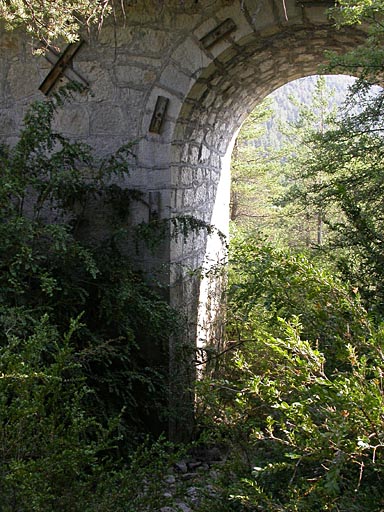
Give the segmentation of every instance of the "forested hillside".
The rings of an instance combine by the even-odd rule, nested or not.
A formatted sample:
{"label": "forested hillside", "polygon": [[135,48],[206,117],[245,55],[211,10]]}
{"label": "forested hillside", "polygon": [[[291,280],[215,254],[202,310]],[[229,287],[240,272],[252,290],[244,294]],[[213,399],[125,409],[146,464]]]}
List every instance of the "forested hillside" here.
{"label": "forested hillside", "polygon": [[[255,144],[267,148],[277,149],[282,145],[283,138],[280,127],[288,122],[294,122],[297,120],[300,104],[310,105],[312,101],[315,85],[317,80],[317,76],[309,76],[292,81],[279,88],[270,94],[266,99],[272,110],[272,115],[265,123],[265,127],[266,131]],[[325,81],[327,89],[332,92],[331,97],[331,104],[338,107],[342,105],[346,99],[349,86],[355,82],[355,78],[348,75],[325,75]]]}
{"label": "forested hillside", "polygon": [[[288,83],[272,92],[269,97],[273,100],[274,109],[279,117],[283,120],[292,121],[296,119],[297,115],[297,108],[294,108],[288,98],[294,98],[300,103],[311,104],[314,91],[318,76],[313,74],[312,76],[301,78]],[[355,78],[348,75],[325,75],[325,82],[327,89],[332,90],[334,104],[340,106],[345,100],[349,86],[355,82]]]}

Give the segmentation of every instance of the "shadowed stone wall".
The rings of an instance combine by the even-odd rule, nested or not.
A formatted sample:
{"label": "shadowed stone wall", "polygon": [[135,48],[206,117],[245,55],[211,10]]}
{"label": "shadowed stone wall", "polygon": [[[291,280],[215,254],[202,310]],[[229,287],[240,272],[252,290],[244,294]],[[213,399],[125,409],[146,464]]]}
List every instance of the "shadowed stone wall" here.
{"label": "shadowed stone wall", "polygon": [[[337,31],[330,25],[324,13],[328,4],[318,0],[302,1],[286,0],[286,14],[283,0],[170,0],[162,7],[155,0],[141,0],[126,7],[126,19],[119,15],[106,21],[100,33],[84,36],[85,42],[73,59],[73,70],[89,83],[88,91],[80,95],[57,116],[57,126],[66,134],[89,143],[101,155],[109,153],[125,143],[135,141],[137,158],[126,186],[143,191],[147,204],[133,205],[131,223],[147,222],[152,214],[162,219],[180,215],[190,215],[214,225],[225,234],[228,228],[229,176],[230,153],[236,132],[253,107],[275,89],[293,79],[317,73],[319,64],[324,63],[324,50],[344,51],[351,48],[364,37],[356,28]],[[214,344],[214,308],[220,305],[220,295],[214,293],[215,285],[207,279],[201,283],[195,271],[202,266],[209,267],[223,257],[222,241],[218,235],[201,232],[184,239],[165,239],[154,256],[142,248],[138,261],[147,269],[159,266],[166,269],[163,279],[169,286],[171,304],[181,306],[189,320],[189,331],[185,339],[196,340],[203,349],[208,339]],[[11,143],[16,140],[24,113],[32,100],[43,97],[38,88],[52,67],[45,58],[32,55],[32,43],[21,34],[0,30],[0,137]],[[159,95],[169,100],[159,134],[148,131]],[[228,19],[232,20],[232,29],[207,48],[203,38]],[[104,212],[93,211],[94,222],[89,226],[92,236],[102,236]],[[171,340],[170,374],[175,376],[182,365]],[[183,396],[177,399],[189,404],[191,395]],[[197,315],[199,300],[203,306]],[[171,394],[177,395],[176,387]]]}

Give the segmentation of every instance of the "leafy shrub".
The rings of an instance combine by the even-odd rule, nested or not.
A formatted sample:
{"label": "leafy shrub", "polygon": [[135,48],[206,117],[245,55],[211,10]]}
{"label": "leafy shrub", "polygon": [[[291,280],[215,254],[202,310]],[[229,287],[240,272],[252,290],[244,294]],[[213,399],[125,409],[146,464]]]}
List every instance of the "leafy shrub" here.
{"label": "leafy shrub", "polygon": [[279,318],[291,319],[294,315],[300,317],[303,338],[312,340],[327,355],[327,366],[331,368],[338,366],[345,357],[345,345],[353,337],[355,343],[363,340],[369,331],[366,311],[361,304],[357,291],[342,282],[330,267],[319,263],[308,253],[299,253],[286,249],[277,249],[267,245],[260,245],[259,240],[250,238],[233,243],[230,261],[229,316],[228,334],[233,340],[252,339],[261,327],[272,331],[275,336],[279,334]]}
{"label": "leafy shrub", "polygon": [[85,376],[71,345],[73,334],[82,326],[76,320],[62,339],[56,327],[51,325],[46,315],[35,325],[32,334],[23,340],[10,332],[0,349],[1,367],[0,392],[0,417],[1,431],[0,480],[2,511],[32,510],[79,510],[94,479],[94,474],[100,461],[99,454],[106,454],[113,446],[112,429],[105,429],[87,411],[86,403],[92,392],[86,384]]}
{"label": "leafy shrub", "polygon": [[382,488],[383,470],[383,424],[384,412],[382,380],[384,329],[373,325],[355,293],[324,269],[319,269],[304,256],[260,246],[250,240],[235,249],[229,308],[231,344],[223,356],[221,376],[201,383],[203,392],[204,422],[221,442],[229,443],[232,454],[228,462],[228,476],[225,489],[221,488],[221,494],[229,510],[306,511],[330,510],[337,511],[381,511],[384,504]]}
{"label": "leafy shrub", "polygon": [[1,368],[0,389],[0,422],[1,426],[0,469],[1,510],[5,512],[54,511],[73,512],[80,511],[105,512],[109,510],[122,511],[153,510],[166,503],[163,493],[163,476],[177,454],[171,445],[163,440],[138,446],[126,461],[116,459],[115,452],[120,433],[118,417],[110,418],[107,426],[101,424],[96,417],[90,415],[88,401],[92,398],[93,392],[86,383],[87,379],[73,346],[72,339],[81,324],[78,320],[72,322],[68,332],[61,338],[56,327],[51,325],[46,315],[35,325],[33,334],[24,340],[9,333],[6,343],[0,349]]}
{"label": "leafy shrub", "polygon": [[[101,161],[94,159],[90,147],[69,140],[53,130],[52,125],[56,110],[63,106],[72,92],[70,86],[46,101],[33,104],[26,116],[19,140],[14,147],[0,146],[0,406],[1,458],[0,467],[1,511],[53,510],[96,510],[105,497],[101,482],[114,482],[122,466],[120,456],[127,456],[143,437],[149,418],[159,428],[166,408],[167,364],[166,355],[168,338],[177,324],[177,316],[138,272],[134,272],[124,252],[125,239],[129,237],[128,223],[129,201],[141,197],[137,191],[132,192],[118,186],[128,172],[133,153],[128,145]],[[81,236],[87,211],[100,205],[111,213],[113,224],[119,235],[118,244],[113,230],[101,240],[88,240]],[[126,471],[118,477],[131,487],[132,474]],[[146,358],[145,346],[151,350],[157,357]]]}

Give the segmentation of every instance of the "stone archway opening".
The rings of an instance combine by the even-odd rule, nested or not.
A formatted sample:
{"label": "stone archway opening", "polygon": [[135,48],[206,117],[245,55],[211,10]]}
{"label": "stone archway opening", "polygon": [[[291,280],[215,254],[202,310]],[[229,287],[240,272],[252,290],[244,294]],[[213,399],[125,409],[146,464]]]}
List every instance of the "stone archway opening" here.
{"label": "stone archway opening", "polygon": [[[222,52],[197,80],[183,104],[175,129],[172,147],[171,176],[172,190],[172,215],[191,215],[212,225],[226,235],[228,231],[230,175],[229,171],[232,148],[237,132],[245,119],[256,105],[277,88],[298,78],[318,74],[320,65],[326,63],[324,51],[344,52],[362,41],[365,35],[354,28],[337,31],[328,25],[314,27],[291,27],[267,37],[248,36]],[[171,253],[175,268],[171,281],[178,303],[187,303],[191,295],[190,290],[181,290],[177,287],[183,268],[193,269],[203,265],[204,261],[215,262],[221,254],[220,243],[217,236],[191,237],[190,243],[173,242]]]}
{"label": "stone archway opening", "polygon": [[[328,24],[313,26],[294,26],[276,30],[268,36],[260,37],[255,33],[233,44],[220,53],[198,78],[183,103],[174,131],[171,155],[171,216],[190,215],[204,221],[222,233],[228,234],[230,183],[230,164],[232,149],[237,133],[243,122],[256,105],[277,88],[298,78],[319,74],[319,66],[326,63],[325,50],[343,53],[355,46],[364,39],[364,33],[354,28],[337,31]],[[214,280],[202,279],[196,269],[203,268],[203,272],[209,267],[220,263],[224,254],[222,239],[215,233],[208,235],[203,233],[182,241],[171,241],[171,301],[183,307],[189,322],[188,336],[202,354],[209,348],[214,350],[220,348],[221,316],[221,289],[215,276]],[[171,356],[171,375],[174,370]]]}

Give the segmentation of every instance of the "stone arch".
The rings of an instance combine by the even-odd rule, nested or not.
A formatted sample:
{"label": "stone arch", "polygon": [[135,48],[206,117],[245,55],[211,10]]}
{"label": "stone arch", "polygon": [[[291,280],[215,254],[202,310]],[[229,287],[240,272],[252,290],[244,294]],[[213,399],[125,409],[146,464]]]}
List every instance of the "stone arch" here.
{"label": "stone arch", "polygon": [[[269,94],[279,87],[295,79],[319,73],[319,66],[326,63],[325,50],[341,53],[355,46],[364,39],[364,33],[354,28],[338,30],[327,23],[309,25],[303,24],[277,28],[267,35],[261,36],[255,31],[226,46],[199,75],[182,103],[173,133],[170,162],[170,195],[171,215],[191,215],[210,223],[226,234],[228,225],[230,180],[229,169],[231,152],[236,133],[251,110]],[[217,236],[191,236],[190,243],[171,242],[171,292],[174,303],[183,304],[190,318],[192,338],[196,338],[203,349],[208,339],[218,341],[214,310],[220,309],[220,292],[214,291],[210,282],[198,283],[196,279],[186,277],[185,268],[194,269],[200,265],[213,264],[221,258],[221,242]],[[198,318],[194,316],[199,302],[203,307]]]}
{"label": "stone arch", "polygon": [[[283,30],[269,37],[248,36],[226,49],[206,68],[193,85],[183,103],[174,132],[172,143],[171,161],[174,183],[182,182],[182,175],[196,168],[205,168],[211,170],[221,169],[221,160],[226,154],[234,135],[252,109],[274,90],[287,83],[298,78],[318,74],[320,65],[326,62],[324,50],[339,52],[346,51],[362,41],[364,34],[354,29],[337,31],[329,25],[308,27],[294,27]],[[197,205],[193,212],[201,215],[208,221],[212,220]]]}

